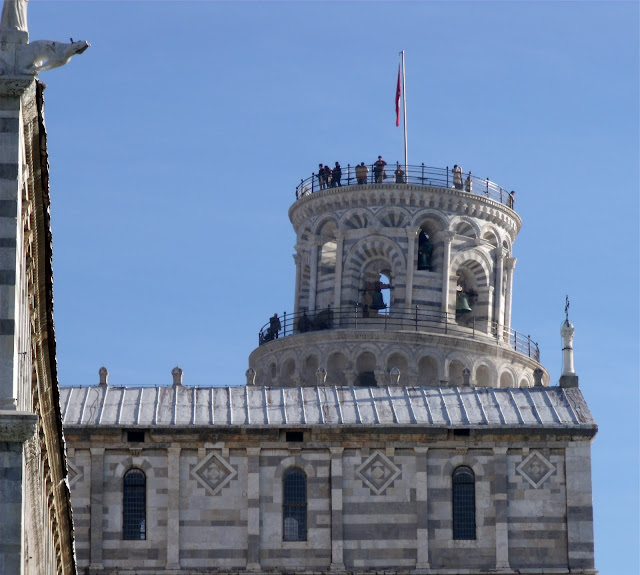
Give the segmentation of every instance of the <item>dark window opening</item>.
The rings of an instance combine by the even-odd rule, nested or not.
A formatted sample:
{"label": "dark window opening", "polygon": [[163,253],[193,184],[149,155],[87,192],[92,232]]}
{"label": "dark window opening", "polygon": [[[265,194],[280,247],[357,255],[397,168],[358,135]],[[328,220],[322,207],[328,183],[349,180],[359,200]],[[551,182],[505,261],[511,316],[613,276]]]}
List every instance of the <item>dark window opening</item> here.
{"label": "dark window opening", "polygon": [[358,376],[358,386],[371,387],[377,386],[375,375],[374,371],[363,371]]}
{"label": "dark window opening", "polygon": [[453,435],[455,436],[462,437],[470,437],[471,434],[470,429],[454,429],[453,431]]}
{"label": "dark window opening", "polygon": [[291,468],[285,472],[283,479],[283,541],[307,541],[307,488],[306,475],[300,468]]}
{"label": "dark window opening", "polygon": [[304,432],[300,431],[287,431],[286,434],[286,441],[289,442],[303,442],[304,440]]}
{"label": "dark window opening", "polygon": [[476,540],[475,512],[475,477],[473,471],[468,467],[462,466],[455,469],[452,476],[453,490],[453,540]]}
{"label": "dark window opening", "polygon": [[139,469],[132,469],[125,474],[123,482],[123,540],[146,540],[146,478],[144,472]]}
{"label": "dark window opening", "polygon": [[127,431],[127,441],[130,442],[144,442],[145,438],[145,432],[143,431]]}

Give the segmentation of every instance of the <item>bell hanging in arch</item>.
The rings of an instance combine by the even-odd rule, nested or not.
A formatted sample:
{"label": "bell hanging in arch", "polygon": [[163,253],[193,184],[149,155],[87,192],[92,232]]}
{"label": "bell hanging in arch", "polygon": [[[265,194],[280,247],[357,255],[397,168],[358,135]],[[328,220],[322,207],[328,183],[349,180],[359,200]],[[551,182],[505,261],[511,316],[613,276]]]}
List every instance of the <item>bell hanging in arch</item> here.
{"label": "bell hanging in arch", "polygon": [[456,315],[463,314],[473,311],[472,310],[469,305],[466,294],[462,291],[458,291],[456,298]]}

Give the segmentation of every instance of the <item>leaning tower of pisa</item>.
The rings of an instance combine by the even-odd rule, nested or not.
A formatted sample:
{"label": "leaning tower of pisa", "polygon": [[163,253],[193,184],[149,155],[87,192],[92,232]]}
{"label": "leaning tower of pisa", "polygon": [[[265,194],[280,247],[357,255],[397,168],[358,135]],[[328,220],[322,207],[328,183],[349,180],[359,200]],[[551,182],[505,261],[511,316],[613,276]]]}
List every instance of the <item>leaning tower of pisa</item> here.
{"label": "leaning tower of pisa", "polygon": [[456,176],[449,168],[441,169],[410,165],[393,177],[377,174],[372,166],[365,180],[358,181],[352,168],[346,168],[340,187],[320,182],[315,174],[300,183],[288,215],[295,231],[295,295],[292,310],[272,316],[259,332],[259,344],[249,357],[248,383],[270,386],[364,386],[391,385],[507,387],[527,387],[549,385],[548,372],[541,366],[538,346],[529,336],[515,330],[511,324],[514,267],[513,246],[522,223],[514,208],[513,195],[495,183],[466,175]]}

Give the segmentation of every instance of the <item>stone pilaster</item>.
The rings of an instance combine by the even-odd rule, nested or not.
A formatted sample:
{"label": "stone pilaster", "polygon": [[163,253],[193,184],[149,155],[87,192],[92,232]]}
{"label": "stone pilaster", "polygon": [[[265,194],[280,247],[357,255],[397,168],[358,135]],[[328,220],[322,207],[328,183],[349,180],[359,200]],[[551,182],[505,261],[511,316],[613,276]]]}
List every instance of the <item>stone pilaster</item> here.
{"label": "stone pilaster", "polygon": [[494,466],[495,478],[493,485],[496,520],[496,569],[510,569],[509,562],[508,523],[508,512],[507,508],[508,504],[507,481],[507,447],[493,447],[494,459]]}
{"label": "stone pilaster", "polygon": [[416,536],[417,554],[416,569],[421,570],[430,569],[429,556],[428,497],[427,457],[428,447],[414,447],[416,468],[415,484],[416,494],[417,531]]}
{"label": "stone pilaster", "polygon": [[168,491],[167,530],[167,558],[166,569],[180,569],[180,528],[179,524],[180,512],[180,456],[181,448],[172,446],[167,449],[167,461],[168,475],[167,479]]}
{"label": "stone pilaster", "polygon": [[21,263],[23,239],[22,205],[27,183],[27,159],[25,155],[24,127],[35,118],[35,80],[31,79],[4,79],[0,88],[0,260],[2,264],[0,271],[0,409],[17,409],[20,354],[31,350],[20,349],[18,337],[22,323],[28,321],[25,310],[21,308],[21,286],[24,281]]}
{"label": "stone pilaster", "polygon": [[247,539],[248,543],[247,558],[247,565],[246,569],[249,571],[260,571],[260,494],[259,490],[260,482],[260,471],[259,467],[260,463],[260,448],[256,447],[246,447],[248,463],[247,486]]}
{"label": "stone pilaster", "polygon": [[343,554],[344,552],[343,529],[343,498],[342,494],[343,476],[342,455],[343,457],[343,447],[330,447],[331,458],[330,462],[331,486],[331,570],[340,571],[345,571]]}
{"label": "stone pilaster", "polygon": [[103,532],[102,528],[103,522],[104,469],[104,447],[90,448],[91,458],[91,465],[90,470],[91,478],[90,499],[91,503],[90,512],[90,563],[89,568],[90,572],[103,570],[102,559]]}
{"label": "stone pilaster", "polygon": [[24,504],[23,497],[25,490],[23,484],[24,478],[24,443],[36,433],[37,416],[30,413],[11,411],[0,411],[0,566],[0,571],[7,575],[18,575],[22,574],[23,552],[23,508]]}
{"label": "stone pilaster", "polygon": [[591,450],[589,441],[575,441],[568,445],[565,452],[567,512],[568,565],[571,570],[594,569],[593,510],[591,476]]}

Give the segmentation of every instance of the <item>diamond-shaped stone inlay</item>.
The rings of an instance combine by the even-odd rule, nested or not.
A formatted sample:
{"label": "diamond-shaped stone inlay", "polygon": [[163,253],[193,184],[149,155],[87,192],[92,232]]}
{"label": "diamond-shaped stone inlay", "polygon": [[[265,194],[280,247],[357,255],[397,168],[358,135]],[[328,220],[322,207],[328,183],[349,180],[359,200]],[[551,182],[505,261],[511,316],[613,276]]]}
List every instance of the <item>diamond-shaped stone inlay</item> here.
{"label": "diamond-shaped stone inlay", "polygon": [[217,453],[213,452],[191,470],[191,474],[194,479],[212,495],[218,494],[237,474],[236,470],[223,457]]}
{"label": "diamond-shaped stone inlay", "polygon": [[534,451],[519,464],[516,469],[536,490],[539,487],[555,472],[555,468],[543,455],[536,451]]}
{"label": "diamond-shaped stone inlay", "polygon": [[362,463],[356,470],[356,474],[376,495],[380,494],[394,482],[401,474],[400,469],[385,455],[381,452],[375,452]]}

